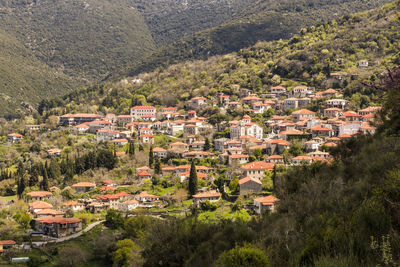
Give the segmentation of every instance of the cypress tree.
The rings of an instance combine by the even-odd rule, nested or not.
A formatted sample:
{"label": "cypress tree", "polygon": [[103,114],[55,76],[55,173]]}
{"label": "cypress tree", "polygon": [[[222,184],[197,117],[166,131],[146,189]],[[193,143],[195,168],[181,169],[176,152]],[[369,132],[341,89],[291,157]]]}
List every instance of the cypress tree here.
{"label": "cypress tree", "polygon": [[209,151],[211,147],[210,142],[208,138],[206,138],[205,141],[204,149],[202,150],[206,151]]}
{"label": "cypress tree", "polygon": [[26,186],[25,175],[25,170],[22,162],[19,162],[17,172],[17,180],[18,178],[17,185],[17,194],[20,199],[24,191]]}
{"label": "cypress tree", "polygon": [[161,173],[161,169],[159,157],[156,157],[155,160],[155,165],[154,163],[155,167],[154,165],[155,174],[159,174]]}
{"label": "cypress tree", "polygon": [[149,166],[151,169],[154,163],[154,160],[153,149],[154,148],[150,147],[149,156]]}
{"label": "cypress tree", "polygon": [[131,145],[130,150],[130,154],[132,157],[135,153],[135,145],[134,141],[131,141],[130,144]]}
{"label": "cypress tree", "polygon": [[197,174],[195,166],[194,161],[192,161],[190,171],[189,181],[188,186],[188,190],[191,197],[198,192],[198,181]]}
{"label": "cypress tree", "polygon": [[40,186],[42,190],[47,191],[49,190],[49,182],[47,168],[46,169],[47,161],[45,167],[43,170],[43,178],[41,182],[41,185]]}

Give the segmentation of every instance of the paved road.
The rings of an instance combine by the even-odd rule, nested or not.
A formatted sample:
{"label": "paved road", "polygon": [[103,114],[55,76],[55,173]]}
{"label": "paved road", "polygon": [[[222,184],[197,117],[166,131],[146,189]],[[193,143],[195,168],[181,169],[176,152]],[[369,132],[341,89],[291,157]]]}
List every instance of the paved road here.
{"label": "paved road", "polygon": [[85,233],[89,231],[98,225],[104,222],[106,220],[101,220],[103,221],[99,221],[89,224],[86,228],[79,232],[72,234],[71,235],[59,238],[55,238],[55,239],[43,242],[33,242],[34,245],[39,246],[44,246],[48,244],[64,242],[78,237]]}

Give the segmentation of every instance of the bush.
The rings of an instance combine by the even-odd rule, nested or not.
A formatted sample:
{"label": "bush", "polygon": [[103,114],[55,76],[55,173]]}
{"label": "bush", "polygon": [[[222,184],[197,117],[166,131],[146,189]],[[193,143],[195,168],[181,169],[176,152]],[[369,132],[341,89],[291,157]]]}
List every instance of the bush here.
{"label": "bush", "polygon": [[200,206],[203,211],[213,211],[217,209],[217,205],[216,204],[211,202],[207,200],[208,201],[204,201],[200,203]]}
{"label": "bush", "polygon": [[216,263],[216,266],[221,267],[243,266],[252,267],[264,267],[271,266],[267,256],[260,250],[256,248],[248,247],[237,247],[227,251],[226,251],[220,255]]}

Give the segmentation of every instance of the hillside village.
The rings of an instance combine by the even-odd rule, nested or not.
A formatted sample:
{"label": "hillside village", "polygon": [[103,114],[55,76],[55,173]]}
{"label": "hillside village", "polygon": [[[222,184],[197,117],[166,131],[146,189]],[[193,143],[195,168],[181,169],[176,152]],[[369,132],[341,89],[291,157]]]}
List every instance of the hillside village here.
{"label": "hillside village", "polygon": [[[199,187],[193,194],[179,196],[182,205],[173,208],[179,213],[191,208],[209,209],[214,210],[241,196],[247,203],[246,208],[248,214],[261,214],[267,210],[274,211],[279,199],[271,194],[274,184],[274,176],[289,167],[320,162],[329,163],[333,160],[329,152],[342,141],[361,135],[372,135],[375,130],[375,117],[380,107],[372,106],[358,110],[352,110],[349,101],[345,100],[340,90],[329,89],[321,90],[305,86],[297,86],[289,90],[282,86],[272,86],[267,94],[258,95],[247,89],[235,87],[241,97],[233,100],[230,95],[220,93],[215,97],[195,97],[186,102],[184,110],[176,107],[134,106],[124,114],[95,114],[81,113],[61,115],[57,120],[58,125],[51,132],[67,132],[70,136],[84,137],[95,145],[100,144],[108,146],[116,160],[128,160],[135,156],[135,151],[148,151],[144,165],[134,165],[135,172],[130,179],[119,179],[115,181],[108,179],[92,180],[78,176],[68,182],[53,184],[38,182],[39,188],[34,186],[20,193],[20,197],[28,204],[27,214],[32,218],[33,234],[41,235],[44,240],[64,237],[80,231],[90,222],[81,214],[90,213],[96,216],[94,220],[101,220],[108,209],[115,209],[128,214],[137,209],[168,211],[175,206],[170,199],[181,188],[186,188],[191,175],[195,174]],[[209,106],[217,107],[221,113],[233,112],[239,108],[244,113],[236,120],[211,124],[207,118],[196,115]],[[64,148],[48,146],[42,159],[54,162],[67,154]],[[45,125],[26,125],[24,133],[29,139],[33,134],[49,135],[49,130],[44,129]],[[26,137],[19,133],[9,133],[6,140],[9,146],[18,146]],[[324,103],[317,113],[306,109],[314,99]],[[149,193],[144,189],[161,183],[166,192]],[[3,208],[13,203],[3,203]],[[137,185],[132,192],[132,184]]]}
{"label": "hillside village", "polygon": [[[0,264],[37,261],[35,266],[55,261],[61,266],[74,266],[87,260],[76,252],[82,248],[90,255],[94,267],[109,264],[128,266],[126,262],[146,259],[148,266],[158,266],[171,261],[177,266],[193,266],[213,264],[224,252],[249,243],[270,258],[273,266],[287,266],[291,260],[303,266],[313,265],[333,244],[348,257],[347,266],[356,266],[348,253],[356,246],[358,263],[366,257],[376,257],[380,263],[387,260],[378,253],[391,245],[384,240],[394,239],[398,218],[387,215],[398,209],[396,182],[399,150],[397,139],[398,128],[398,92],[389,88],[400,79],[399,68],[384,70],[387,65],[399,63],[394,55],[399,52],[397,12],[399,6],[397,2],[373,12],[366,12],[306,29],[289,40],[258,44],[235,54],[213,57],[206,61],[185,63],[112,82],[108,82],[72,92],[61,98],[43,100],[31,114],[14,120],[1,120],[0,132]],[[384,50],[372,45],[364,50],[366,40],[385,39]],[[373,32],[363,40],[355,38],[359,33],[349,30],[357,27]],[[368,29],[371,21],[389,29],[381,39],[379,28]],[[127,240],[134,244],[121,255],[125,244]],[[188,247],[192,249],[187,255],[176,257]],[[204,252],[201,247],[213,247]]]}

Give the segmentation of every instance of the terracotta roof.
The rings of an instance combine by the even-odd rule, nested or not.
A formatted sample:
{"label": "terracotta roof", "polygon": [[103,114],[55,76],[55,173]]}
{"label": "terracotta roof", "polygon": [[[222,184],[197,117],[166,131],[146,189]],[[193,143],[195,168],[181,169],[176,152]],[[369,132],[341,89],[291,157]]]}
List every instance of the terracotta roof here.
{"label": "terracotta roof", "polygon": [[39,221],[42,223],[54,223],[63,224],[76,223],[81,222],[81,219],[77,218],[72,218],[54,217],[40,217],[42,218],[38,218],[34,220]]}
{"label": "terracotta roof", "polygon": [[128,142],[128,140],[124,138],[120,139],[114,139],[109,142],[115,143],[124,142]]}
{"label": "terracotta roof", "polygon": [[0,240],[0,245],[14,245],[17,243],[13,240]]}
{"label": "terracotta roof", "polygon": [[64,118],[99,118],[103,116],[96,114],[79,113],[77,114],[66,114],[59,117]]}
{"label": "terracotta roof", "polygon": [[135,106],[130,109],[155,109],[155,107],[151,106]]}
{"label": "terracotta roof", "polygon": [[151,176],[151,174],[146,171],[142,170],[143,171],[140,171],[136,174],[139,176]]}
{"label": "terracotta roof", "polygon": [[153,150],[153,152],[166,152],[166,150],[160,147],[155,147]]}
{"label": "terracotta roof", "polygon": [[34,192],[30,192],[25,195],[27,195],[31,197],[42,197],[51,196],[52,194],[51,192],[45,191],[32,191]]}
{"label": "terracotta roof", "polygon": [[23,136],[20,134],[16,133],[12,133],[7,135],[9,137],[18,137],[22,138]]}
{"label": "terracotta roof", "polygon": [[73,184],[72,187],[95,187],[97,186],[93,183],[87,182],[78,182],[80,183]]}
{"label": "terracotta roof", "polygon": [[302,109],[292,112],[292,114],[314,114],[316,113],[307,109]]}
{"label": "terracotta roof", "polygon": [[265,205],[268,204],[273,204],[278,201],[280,200],[274,196],[270,195],[271,196],[266,196],[255,198],[254,201],[256,201]]}
{"label": "terracotta roof", "polygon": [[285,140],[279,139],[273,139],[268,141],[265,143],[274,144],[278,144],[282,145],[289,146],[291,143]]}
{"label": "terracotta roof", "polygon": [[53,209],[43,209],[37,212],[36,213],[36,214],[41,215],[63,215],[66,213],[62,211],[58,211]]}
{"label": "terracotta roof", "polygon": [[154,136],[150,134],[142,134],[144,135],[140,135],[140,138],[146,137],[150,138],[154,138]]}
{"label": "terracotta roof", "polygon": [[250,181],[252,181],[258,184],[262,184],[262,182],[258,179],[247,176],[248,177],[243,178],[239,180],[239,185],[246,183]]}
{"label": "terracotta roof", "polygon": [[267,158],[269,159],[283,159],[283,156],[279,155],[272,155]]}
{"label": "terracotta roof", "polygon": [[36,202],[29,203],[29,206],[34,209],[49,209],[53,208],[53,205],[50,204],[42,201],[34,201]]}
{"label": "terracotta roof", "polygon": [[242,166],[241,165],[241,169],[248,170],[273,170],[274,166],[274,163],[267,163],[263,161],[256,161],[254,162],[248,163]]}
{"label": "terracotta roof", "polygon": [[116,189],[114,187],[108,186],[104,186],[100,188],[100,192],[107,191],[113,191]]}
{"label": "terracotta roof", "polygon": [[305,134],[301,131],[294,129],[288,129],[290,130],[283,131],[278,134],[280,135],[301,135]]}
{"label": "terracotta roof", "polygon": [[312,157],[308,156],[298,156],[296,157],[295,157],[291,160],[312,160]]}

